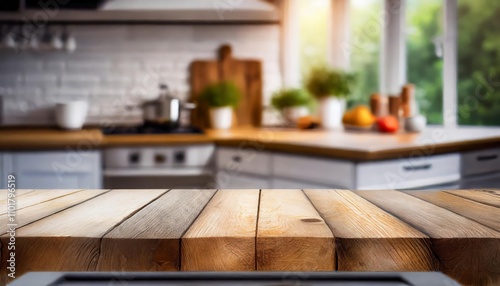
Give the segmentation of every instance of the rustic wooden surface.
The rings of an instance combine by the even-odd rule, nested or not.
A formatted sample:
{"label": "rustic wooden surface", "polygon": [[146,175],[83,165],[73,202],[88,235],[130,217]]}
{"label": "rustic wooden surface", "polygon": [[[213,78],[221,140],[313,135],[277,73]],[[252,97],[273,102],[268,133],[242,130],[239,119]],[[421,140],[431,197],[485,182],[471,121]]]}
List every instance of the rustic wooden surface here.
{"label": "rustic wooden surface", "polygon": [[[427,201],[433,204],[447,209],[491,228],[497,231],[500,231],[500,208],[470,200],[460,196],[456,196],[450,193],[444,192],[414,191],[408,191],[406,193]],[[500,195],[497,199],[500,200]]]}
{"label": "rustic wooden surface", "polygon": [[499,191],[486,191],[488,190],[476,191],[467,190],[465,191],[447,191],[448,193],[468,199],[481,203],[489,205],[496,207],[500,207],[500,193],[497,192]]}
{"label": "rustic wooden surface", "polygon": [[[26,206],[17,212],[18,225],[16,239],[17,276],[29,271],[92,271],[99,270],[122,271],[201,270],[270,270],[293,271],[338,270],[361,271],[441,271],[465,285],[500,285],[500,234],[498,230],[498,207],[492,205],[500,192],[493,190],[426,192],[322,190],[84,190],[53,191],[52,195],[35,190],[18,193],[17,202]],[[2,284],[8,282],[5,257],[9,254],[7,246],[9,239],[6,228],[1,228],[2,257],[0,272]],[[485,194],[495,196],[482,203]],[[0,189],[0,195],[6,196],[7,192]]]}
{"label": "rustic wooden surface", "polygon": [[301,190],[262,190],[259,207],[259,217],[257,233],[257,270],[266,271],[330,271],[335,270],[335,250],[333,236],[327,225]]}
{"label": "rustic wooden surface", "polygon": [[265,150],[344,159],[366,161],[400,158],[400,156],[413,156],[430,155],[498,147],[500,143],[500,128],[468,128],[464,127],[451,129],[435,127],[428,127],[424,132],[411,134],[392,134],[360,133],[346,132],[342,130],[330,131],[316,130],[300,131],[292,129],[276,129],[242,128],[223,131],[217,130],[206,130],[206,134],[202,135],[179,134],[173,135],[113,135],[103,136],[98,129],[88,129],[80,131],[62,131],[47,129],[25,129],[17,130],[10,128],[0,128],[0,150],[37,150],[58,149],[63,150],[74,145],[81,148],[108,148],[124,146],[162,146],[186,144],[197,144],[214,143],[220,146],[239,147],[243,144],[254,144]]}
{"label": "rustic wooden surface", "polygon": [[234,126],[252,126],[257,127],[261,126],[262,116],[262,65],[260,61],[256,60],[245,60],[237,59],[232,57],[232,51],[230,46],[221,46],[218,51],[219,55],[217,60],[197,60],[192,63],[190,69],[191,97],[191,101],[196,102],[197,107],[192,113],[191,123],[197,127],[206,128],[210,126],[208,112],[208,106],[198,100],[198,96],[205,88],[211,84],[223,81],[230,81],[238,87],[241,93],[240,103],[234,112]]}
{"label": "rustic wooden surface", "polygon": [[349,191],[338,190],[305,190],[306,194],[329,225],[334,235],[338,260],[338,270],[349,271],[429,271],[438,269],[430,248],[430,240],[427,236],[372,204]]}
{"label": "rustic wooden surface", "polygon": [[212,199],[198,218],[192,225],[182,239],[182,250],[181,269],[192,271],[246,271],[255,269],[255,238],[259,198],[259,190],[220,190]]}
{"label": "rustic wooden surface", "polygon": [[359,195],[421,231],[429,235],[431,239],[433,252],[440,263],[440,271],[467,285],[473,284],[482,285],[500,285],[500,233],[476,222],[451,211],[402,192],[394,191],[379,191],[375,192],[365,191],[354,191]]}
{"label": "rustic wooden surface", "polygon": [[180,269],[180,239],[214,194],[215,190],[188,191],[184,190],[172,190],[148,205],[104,236],[98,266],[98,271],[171,271]]}

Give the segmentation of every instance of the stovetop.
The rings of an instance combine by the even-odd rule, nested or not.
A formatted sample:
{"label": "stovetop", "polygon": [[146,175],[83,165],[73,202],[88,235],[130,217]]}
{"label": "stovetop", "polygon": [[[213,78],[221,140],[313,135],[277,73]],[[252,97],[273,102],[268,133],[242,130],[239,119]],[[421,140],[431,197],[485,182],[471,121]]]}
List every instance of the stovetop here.
{"label": "stovetop", "polygon": [[101,131],[106,135],[133,135],[156,134],[204,134],[203,130],[193,126],[186,126],[174,128],[171,128],[159,126],[143,125],[138,126],[120,126],[116,127],[102,128]]}

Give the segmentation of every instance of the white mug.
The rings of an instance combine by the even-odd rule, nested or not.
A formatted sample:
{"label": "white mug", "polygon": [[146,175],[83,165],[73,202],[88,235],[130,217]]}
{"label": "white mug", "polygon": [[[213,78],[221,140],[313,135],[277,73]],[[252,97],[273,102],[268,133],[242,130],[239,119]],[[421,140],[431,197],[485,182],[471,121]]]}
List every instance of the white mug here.
{"label": "white mug", "polygon": [[60,103],[56,104],[55,112],[56,122],[59,127],[65,129],[74,130],[81,129],[85,122],[87,115],[89,107],[88,102],[84,101],[70,101],[72,102]]}

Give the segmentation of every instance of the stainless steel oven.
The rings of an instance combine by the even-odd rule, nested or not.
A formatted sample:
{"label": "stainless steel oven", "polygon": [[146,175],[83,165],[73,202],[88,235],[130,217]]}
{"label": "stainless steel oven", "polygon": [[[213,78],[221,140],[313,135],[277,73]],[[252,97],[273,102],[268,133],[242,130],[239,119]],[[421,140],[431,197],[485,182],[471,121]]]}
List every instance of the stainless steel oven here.
{"label": "stainless steel oven", "polygon": [[214,144],[199,144],[197,145],[186,145],[159,147],[124,147],[107,149],[103,151],[104,159],[104,178],[103,182],[104,188],[117,189],[161,189],[184,188],[190,189],[197,188],[209,188],[212,186],[213,178],[212,172],[213,168],[213,159],[215,148]]}

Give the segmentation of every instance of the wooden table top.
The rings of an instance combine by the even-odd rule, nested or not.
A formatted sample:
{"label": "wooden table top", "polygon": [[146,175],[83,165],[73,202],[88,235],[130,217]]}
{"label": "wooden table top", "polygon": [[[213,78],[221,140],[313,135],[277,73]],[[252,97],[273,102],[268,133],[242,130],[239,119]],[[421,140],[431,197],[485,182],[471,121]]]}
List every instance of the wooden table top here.
{"label": "wooden table top", "polygon": [[[500,190],[452,191],[415,191],[279,190],[21,190],[17,193],[16,266],[17,276],[29,271],[323,271],[441,271],[464,285],[500,285]],[[7,245],[10,238],[7,224],[0,226],[2,247],[1,274],[3,283],[7,282],[5,259],[10,254]],[[0,200],[2,221],[7,221],[7,199]],[[0,190],[1,197],[7,198],[7,190]]]}
{"label": "wooden table top", "polygon": [[474,127],[464,127],[449,129],[437,127],[430,127],[421,133],[387,134],[313,130],[302,131],[290,129],[266,129],[244,128],[225,131],[211,130],[206,130],[206,134],[134,135],[103,135],[99,129],[86,129],[79,131],[64,131],[52,129],[28,128],[15,129],[9,128],[0,128],[0,150],[65,150],[69,148],[79,148],[83,150],[131,146],[161,146],[191,144],[207,144],[214,143],[220,146],[238,147],[245,146],[257,146],[259,150],[285,152],[298,154],[318,156],[360,161],[391,159],[402,156],[431,155],[480,149],[500,146],[500,128]]}

